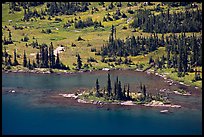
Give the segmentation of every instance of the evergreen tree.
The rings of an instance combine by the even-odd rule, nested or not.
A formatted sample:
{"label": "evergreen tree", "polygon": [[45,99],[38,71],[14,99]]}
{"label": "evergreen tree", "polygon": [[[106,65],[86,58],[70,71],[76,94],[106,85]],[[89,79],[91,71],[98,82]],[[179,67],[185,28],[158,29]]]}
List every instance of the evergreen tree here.
{"label": "evergreen tree", "polygon": [[13,43],[12,40],[11,30],[10,32],[9,30],[9,42],[12,43]]}
{"label": "evergreen tree", "polygon": [[44,44],[40,46],[40,61],[41,59],[40,63],[40,67],[42,67],[43,69],[44,65],[44,59],[45,61],[44,56],[45,58],[44,53]]}
{"label": "evergreen tree", "polygon": [[55,65],[57,69],[58,68],[59,69],[60,68],[60,64],[59,53],[57,51],[57,56]]}
{"label": "evergreen tree", "polygon": [[123,91],[123,99],[127,98],[126,97],[126,91],[125,86],[124,84]]}
{"label": "evergreen tree", "polygon": [[27,65],[28,69],[32,69],[32,66],[30,62],[30,58],[28,62],[28,67]]}
{"label": "evergreen tree", "polygon": [[129,88],[129,84],[128,83],[127,94],[127,98],[130,99],[129,92],[130,92]]}
{"label": "evergreen tree", "polygon": [[153,63],[154,61],[151,55],[149,59],[149,64]]}
{"label": "evergreen tree", "polygon": [[114,85],[114,97],[118,96],[117,95],[117,82],[115,82]]}
{"label": "evergreen tree", "polygon": [[44,67],[47,68],[48,68],[48,48],[46,46],[44,52],[45,52],[44,55]]}
{"label": "evergreen tree", "polygon": [[182,59],[181,54],[179,54],[180,56],[178,60],[178,77],[181,77],[182,75],[183,70],[182,67]]}
{"label": "evergreen tree", "polygon": [[111,87],[111,83],[110,74],[108,72],[108,78],[107,87],[108,97],[110,97],[112,88]]}
{"label": "evergreen tree", "polygon": [[8,57],[8,60],[7,65],[10,66],[12,65],[11,58],[10,54]]}
{"label": "evergreen tree", "polygon": [[167,67],[170,68],[171,61],[170,60],[170,46],[167,50]]}
{"label": "evergreen tree", "polygon": [[122,90],[121,85],[121,81],[119,81],[118,86],[118,97],[116,97],[120,100],[124,99],[123,98]]}
{"label": "evergreen tree", "polygon": [[6,47],[4,47],[4,54],[5,60],[5,64],[6,66],[8,62],[8,58],[7,60],[8,57],[8,54],[6,50]]}
{"label": "evergreen tree", "polygon": [[143,90],[142,83],[140,81],[140,90],[142,93]]}
{"label": "evergreen tree", "polygon": [[98,78],[96,81],[96,97],[99,97],[100,96],[99,89],[100,88],[99,85]]}
{"label": "evergreen tree", "polygon": [[36,60],[37,66],[35,67],[40,67],[40,59],[39,52],[37,52],[36,56]]}
{"label": "evergreen tree", "polygon": [[35,61],[34,60],[32,61],[33,63],[32,62],[33,66],[32,64],[33,68],[36,68],[37,67]]}
{"label": "evergreen tree", "polygon": [[16,54],[16,50],[14,50],[14,61],[13,65],[15,66],[19,64],[17,60]]}
{"label": "evergreen tree", "polygon": [[146,99],[146,88],[144,84],[143,86],[143,91],[144,99]]}
{"label": "evergreen tree", "polygon": [[26,67],[27,67],[27,60],[25,51],[24,49],[24,53],[23,66]]}
{"label": "evergreen tree", "polygon": [[55,59],[54,50],[52,42],[51,43],[49,50],[49,56],[50,68],[53,68],[55,64]]}
{"label": "evergreen tree", "polygon": [[80,55],[78,53],[77,58],[77,69],[79,69],[80,70],[82,66],[82,63]]}

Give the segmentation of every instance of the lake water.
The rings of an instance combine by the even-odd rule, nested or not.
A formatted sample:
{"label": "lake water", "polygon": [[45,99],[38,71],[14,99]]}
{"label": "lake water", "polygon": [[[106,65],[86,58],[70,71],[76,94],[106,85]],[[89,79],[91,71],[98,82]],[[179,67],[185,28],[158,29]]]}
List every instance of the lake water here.
{"label": "lake water", "polygon": [[[22,74],[2,74],[2,89],[12,88],[15,89],[20,87],[23,90],[31,90],[30,94],[7,93],[3,92],[2,95],[2,130],[3,134],[100,134],[118,134],[116,135],[133,134],[164,134],[168,135],[173,134],[202,134],[202,109],[183,108],[171,109],[173,113],[165,114],[160,114],[160,109],[148,108],[125,109],[121,108],[108,110],[101,108],[89,108],[73,106],[62,106],[54,104],[43,104],[33,105],[34,103],[40,96],[44,90],[53,91],[60,90],[69,92],[72,89],[81,87],[90,88],[94,86],[96,78],[98,78],[100,86],[105,86],[107,81],[107,72],[103,72],[101,73],[95,73],[91,74],[87,73],[67,76],[61,75],[52,75]],[[130,83],[131,87],[137,87],[140,82],[144,83],[148,86],[153,85],[152,83],[163,83],[159,77],[151,77],[145,74],[136,72],[132,73],[128,72],[125,73],[121,72],[111,72],[111,78],[115,79],[117,74],[122,82]],[[188,100],[193,100],[190,96]],[[202,103],[200,99],[197,103]],[[49,95],[49,92],[45,93]]]}

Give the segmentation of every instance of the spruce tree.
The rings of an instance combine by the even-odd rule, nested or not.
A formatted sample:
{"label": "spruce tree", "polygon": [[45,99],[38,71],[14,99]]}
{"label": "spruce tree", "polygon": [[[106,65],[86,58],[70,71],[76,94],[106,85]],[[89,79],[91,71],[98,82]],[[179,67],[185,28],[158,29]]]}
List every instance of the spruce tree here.
{"label": "spruce tree", "polygon": [[118,99],[121,100],[123,99],[122,93],[121,82],[122,81],[119,81],[118,86]]}
{"label": "spruce tree", "polygon": [[44,52],[45,50],[44,57],[44,67],[47,68],[48,68],[48,48],[46,46],[45,48]]}
{"label": "spruce tree", "polygon": [[171,64],[170,59],[170,49],[168,47],[167,52],[167,67],[170,68],[170,62]]}
{"label": "spruce tree", "polygon": [[78,53],[77,58],[77,69],[79,69],[80,70],[82,66],[82,63],[80,55]]}
{"label": "spruce tree", "polygon": [[129,84],[128,83],[127,94],[127,98],[130,99],[129,92],[130,92],[129,88]]}
{"label": "spruce tree", "polygon": [[12,40],[11,30],[10,32],[9,30],[9,43],[13,43]]}
{"label": "spruce tree", "polygon": [[107,87],[108,97],[110,97],[112,88],[111,87],[111,83],[110,74],[108,72],[108,78]]}
{"label": "spruce tree", "polygon": [[36,67],[40,67],[40,57],[39,52],[37,52],[36,57],[36,63],[37,63]]}
{"label": "spruce tree", "polygon": [[44,62],[45,59],[43,58],[45,57],[44,54],[44,46],[42,44],[40,47],[40,61],[41,59],[40,64],[41,62],[40,67],[44,68],[42,67],[45,67]]}
{"label": "spruce tree", "polygon": [[32,60],[32,64],[33,68],[36,68],[37,67],[35,62],[36,61]]}
{"label": "spruce tree", "polygon": [[117,93],[117,82],[115,82],[114,85],[114,96],[116,99]]}
{"label": "spruce tree", "polygon": [[14,61],[13,65],[15,66],[19,64],[17,60],[16,50],[14,50]]}
{"label": "spruce tree", "polygon": [[32,66],[30,62],[30,58],[28,62],[28,67],[27,65],[28,69],[32,69]]}
{"label": "spruce tree", "polygon": [[144,84],[143,86],[143,91],[144,99],[146,99],[146,88]]}
{"label": "spruce tree", "polygon": [[100,88],[99,83],[97,78],[96,83],[96,97],[99,97],[100,96],[99,89]]}
{"label": "spruce tree", "polygon": [[49,50],[49,56],[50,68],[53,68],[55,64],[55,59],[54,50],[52,42],[51,43]]}
{"label": "spruce tree", "polygon": [[125,86],[124,84],[123,91],[123,99],[127,98],[126,97],[126,91]]}
{"label": "spruce tree", "polygon": [[59,53],[57,51],[57,56],[55,65],[57,69],[58,68],[59,69],[60,68],[60,64]]}
{"label": "spruce tree", "polygon": [[4,62],[5,60],[5,65],[7,65],[8,61],[7,57],[8,59],[8,54],[6,50],[6,47],[4,47],[4,55],[5,59]]}
{"label": "spruce tree", "polygon": [[25,67],[27,67],[27,60],[25,50],[24,51],[24,52],[23,65]]}
{"label": "spruce tree", "polygon": [[10,66],[12,65],[11,56],[9,54],[8,59],[7,65]]}
{"label": "spruce tree", "polygon": [[140,90],[142,93],[143,90],[142,83],[140,81]]}

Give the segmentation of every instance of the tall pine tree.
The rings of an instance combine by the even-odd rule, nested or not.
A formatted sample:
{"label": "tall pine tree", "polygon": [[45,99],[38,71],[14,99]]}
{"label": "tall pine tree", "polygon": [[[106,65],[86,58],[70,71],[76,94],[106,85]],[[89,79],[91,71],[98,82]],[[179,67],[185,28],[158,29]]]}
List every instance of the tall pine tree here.
{"label": "tall pine tree", "polygon": [[79,71],[82,67],[82,63],[80,55],[78,53],[77,58],[77,69],[79,69]]}
{"label": "tall pine tree", "polygon": [[99,88],[100,88],[99,83],[97,78],[96,83],[96,97],[100,97]]}
{"label": "tall pine tree", "polygon": [[27,59],[26,54],[24,49],[24,53],[23,64],[24,67],[27,67]]}
{"label": "tall pine tree", "polygon": [[17,60],[16,49],[14,51],[14,60],[13,65],[15,66],[19,64]]}
{"label": "tall pine tree", "polygon": [[112,88],[111,87],[111,83],[110,74],[108,72],[108,76],[107,89],[108,97],[112,96],[111,95],[111,92]]}

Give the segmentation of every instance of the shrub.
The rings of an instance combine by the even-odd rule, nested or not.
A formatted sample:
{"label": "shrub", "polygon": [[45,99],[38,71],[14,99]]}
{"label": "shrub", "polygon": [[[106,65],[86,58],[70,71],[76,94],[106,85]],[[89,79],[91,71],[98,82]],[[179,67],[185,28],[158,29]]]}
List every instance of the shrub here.
{"label": "shrub", "polygon": [[93,57],[89,57],[87,60],[87,62],[97,62]]}
{"label": "shrub", "polygon": [[72,43],[71,45],[72,47],[76,47],[76,44]]}
{"label": "shrub", "polygon": [[127,18],[126,14],[124,12],[122,15],[122,18]]}
{"label": "shrub", "polygon": [[87,47],[93,46],[89,43],[88,42]]}
{"label": "shrub", "polygon": [[134,14],[134,11],[130,9],[128,9],[128,13],[130,14]]}
{"label": "shrub", "polygon": [[91,52],[96,52],[96,48],[91,48]]}
{"label": "shrub", "polygon": [[63,20],[60,18],[55,18],[55,21],[60,22]]}
{"label": "shrub", "polygon": [[78,41],[82,41],[80,40],[84,41],[86,41],[79,36],[77,40]]}
{"label": "shrub", "polygon": [[52,29],[46,29],[46,32],[44,29],[40,32],[48,34],[53,32],[50,30]]}
{"label": "shrub", "polygon": [[116,20],[120,19],[119,16],[115,15],[112,17]]}
{"label": "shrub", "polygon": [[52,33],[51,29],[46,29],[46,32],[47,34]]}
{"label": "shrub", "polygon": [[126,31],[127,27],[125,26],[124,25],[122,29],[125,29]]}
{"label": "shrub", "polygon": [[24,36],[24,40],[22,41],[27,42],[29,40],[28,36]]}

